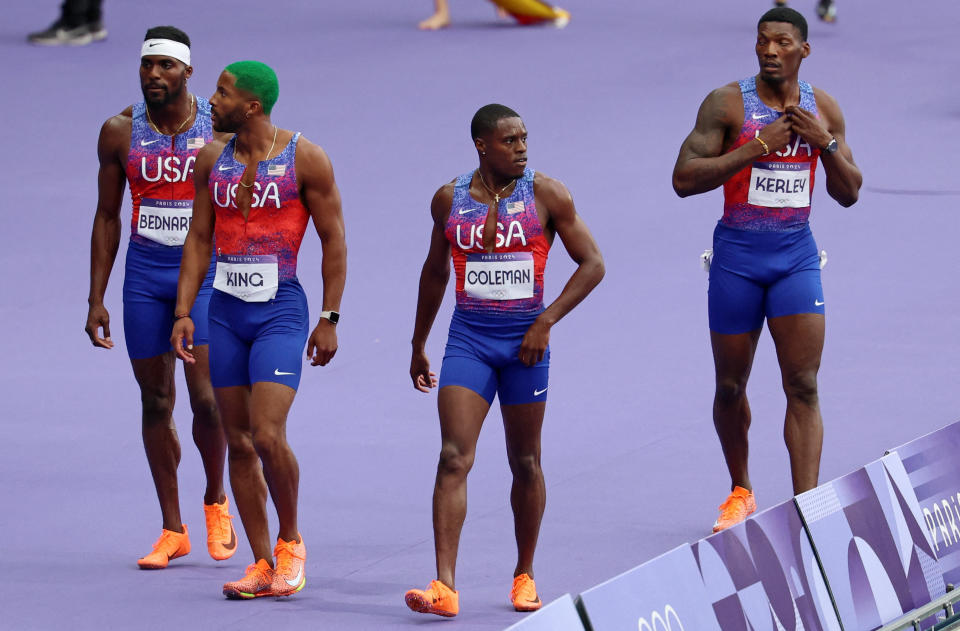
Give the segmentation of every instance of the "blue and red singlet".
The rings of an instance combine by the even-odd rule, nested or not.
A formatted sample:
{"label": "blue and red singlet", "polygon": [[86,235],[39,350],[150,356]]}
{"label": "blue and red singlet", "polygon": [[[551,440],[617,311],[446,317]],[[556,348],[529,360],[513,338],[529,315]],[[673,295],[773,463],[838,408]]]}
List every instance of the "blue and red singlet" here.
{"label": "blue and red singlet", "polygon": [[498,209],[497,232],[494,252],[487,254],[482,245],[483,229],[489,206],[473,199],[468,192],[474,171],[457,177],[453,202],[445,233],[451,245],[452,258],[456,276],[456,292],[457,310],[491,314],[525,314],[538,313],[543,310],[543,279],[550,246],[544,234],[536,208],[533,187],[535,172],[526,168],[510,196],[500,201]]}
{"label": "blue and red singlet", "polygon": [[192,128],[171,138],[156,131],[148,122],[145,102],[133,105],[131,143],[126,166],[126,173],[130,186],[132,205],[131,241],[149,247],[175,247],[183,245],[192,216],[192,204],[194,195],[193,170],[197,154],[202,147],[211,141],[213,135],[209,102],[200,96],[196,100],[196,117]]}
{"label": "blue and red singlet", "polygon": [[[205,98],[196,97],[196,120],[189,129],[172,137],[160,133],[149,123],[145,102],[133,105],[131,139],[125,169],[132,200],[131,234],[126,260],[123,292],[124,310],[124,331],[128,353],[133,360],[153,357],[170,351],[169,337],[175,302],[182,247],[191,222],[194,192],[193,171],[197,152],[213,138],[209,103]],[[194,344],[207,344],[207,304],[211,289],[212,275],[207,275],[191,313],[196,326]]]}
{"label": "blue and red singlet", "polygon": [[260,381],[281,383],[297,389],[300,378],[303,352],[308,332],[308,314],[306,297],[297,279],[297,256],[311,214],[301,200],[296,175],[295,155],[300,134],[296,132],[281,153],[275,157],[258,163],[248,215],[246,219],[236,205],[236,194],[246,166],[234,159],[236,136],[230,140],[213,166],[209,178],[209,194],[215,214],[216,272],[210,304],[211,377],[214,387],[247,385]]}
{"label": "blue and red singlet", "polygon": [[499,201],[497,228],[494,251],[487,253],[482,244],[483,229],[489,206],[472,198],[469,191],[474,171],[459,176],[455,183],[453,200],[445,231],[451,250],[456,279],[456,304],[441,370],[439,387],[461,386],[480,394],[489,404],[498,393],[502,405],[522,404],[546,400],[550,352],[548,347],[543,360],[533,367],[526,367],[517,356],[524,335],[543,308],[544,271],[550,246],[540,222],[534,196],[535,171],[526,168],[524,175],[518,179],[511,196]]}
{"label": "blue and red singlet", "polygon": [[[761,157],[729,179],[724,185],[724,212],[715,229],[708,298],[710,330],[722,334],[739,334],[760,329],[764,319],[804,313],[824,313],[819,254],[808,223],[815,171],[820,151],[794,132],[785,148]],[[744,110],[741,131],[729,151],[754,141],[761,129],[785,114],[768,107],[758,96],[755,76],[739,81]],[[813,89],[807,82],[799,81],[799,106],[818,116]]]}
{"label": "blue and red singlet", "polygon": [[[814,184],[814,175],[820,151],[794,133],[785,148],[762,157],[724,183],[724,211],[721,223],[730,227],[760,231],[784,231],[798,229],[807,223],[810,212],[810,201]],[[740,133],[728,151],[732,151],[756,138],[762,128],[784,115],[764,104],[757,93],[755,76],[739,81],[744,107],[744,120]],[[807,82],[799,81],[800,95],[799,106],[817,116],[818,112],[812,87]]]}

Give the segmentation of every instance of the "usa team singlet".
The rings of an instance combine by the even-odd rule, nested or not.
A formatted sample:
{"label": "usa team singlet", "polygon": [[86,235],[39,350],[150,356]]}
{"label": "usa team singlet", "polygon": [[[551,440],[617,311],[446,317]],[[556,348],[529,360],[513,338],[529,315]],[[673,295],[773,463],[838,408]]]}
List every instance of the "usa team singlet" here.
{"label": "usa team singlet", "polygon": [[279,155],[258,164],[249,213],[246,219],[236,205],[236,193],[246,166],[234,159],[235,137],[229,141],[211,170],[209,181],[210,199],[215,212],[216,272],[210,304],[210,370],[213,387],[241,386],[263,381],[280,383],[297,390],[301,374],[303,353],[308,334],[309,317],[306,296],[296,276],[297,257],[310,215],[300,198],[296,176],[295,153],[300,135],[298,131]]}
{"label": "usa team singlet", "polygon": [[[194,192],[193,173],[197,152],[213,138],[209,103],[205,98],[196,97],[196,114],[194,124],[187,130],[172,137],[159,133],[148,122],[145,102],[133,105],[131,139],[125,171],[129,183],[132,202],[131,233],[126,260],[123,291],[125,339],[129,356],[134,360],[152,357],[171,351],[169,339],[173,319],[182,247],[191,222]],[[196,345],[206,344],[208,339],[207,306],[211,290],[212,265],[190,313],[196,327],[194,339]]]}
{"label": "usa team singlet", "polygon": [[[724,185],[724,212],[715,230],[708,296],[710,330],[724,334],[746,333],[760,328],[764,319],[804,313],[824,313],[819,254],[808,223],[815,171],[820,151],[794,133],[783,149],[761,157],[729,179]],[[729,151],[755,140],[761,129],[785,114],[769,107],[758,97],[755,76],[739,81],[744,109],[744,118],[740,132]],[[800,107],[819,116],[812,86],[800,80]]]}
{"label": "usa team singlet", "polygon": [[524,335],[543,308],[543,278],[550,245],[545,235],[537,212],[534,191],[535,171],[526,168],[524,175],[518,179],[511,196],[499,201],[497,228],[494,251],[486,253],[482,243],[483,229],[489,206],[473,199],[469,191],[475,170],[459,176],[455,184],[453,201],[445,230],[450,245],[456,278],[456,303],[440,375],[440,387],[451,385],[462,386],[480,394],[489,404],[498,393],[501,405],[546,401],[550,352],[548,348],[542,361],[532,367],[525,366],[517,356]]}

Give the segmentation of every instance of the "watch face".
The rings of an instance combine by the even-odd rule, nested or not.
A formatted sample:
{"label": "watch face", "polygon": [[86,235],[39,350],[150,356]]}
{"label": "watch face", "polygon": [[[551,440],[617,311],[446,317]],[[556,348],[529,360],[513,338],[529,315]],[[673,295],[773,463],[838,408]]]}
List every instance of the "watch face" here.
{"label": "watch face", "polygon": [[827,145],[824,150],[827,153],[833,153],[837,151],[838,147],[838,141],[834,138]]}
{"label": "watch face", "polygon": [[339,313],[334,311],[330,311],[327,319],[333,324],[337,324],[339,320]]}

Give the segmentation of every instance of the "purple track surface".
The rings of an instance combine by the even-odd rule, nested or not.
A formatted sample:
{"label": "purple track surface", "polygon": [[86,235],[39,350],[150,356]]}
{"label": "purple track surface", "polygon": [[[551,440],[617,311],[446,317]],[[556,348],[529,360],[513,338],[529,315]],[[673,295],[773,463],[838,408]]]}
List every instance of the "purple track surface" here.
{"label": "purple track surface", "polygon": [[[52,20],[57,2],[9,2],[0,31],[0,54],[7,69],[2,186],[7,245],[2,249],[4,346],[0,625],[4,629],[395,629],[444,622],[406,610],[402,593],[434,578],[430,504],[439,439],[434,396],[414,392],[406,375],[418,276],[428,243],[430,198],[438,186],[477,164],[467,125],[477,106],[503,101],[523,114],[529,130],[531,166],[565,181],[603,250],[609,271],[601,287],[554,329],[551,391],[543,442],[548,501],[537,557],[537,579],[543,600],[581,591],[708,531],[729,484],[711,421],[712,369],[706,320],[706,277],[697,265],[722,206],[720,191],[680,201],[670,188],[671,167],[703,97],[714,87],[755,73],[754,26],[767,2],[568,0],[573,19],[568,29],[511,27],[482,2],[454,1],[455,27],[439,33],[418,33],[414,24],[428,12],[428,0],[413,2],[106,2],[107,41],[74,50],[26,46],[23,36]],[[222,66],[242,58],[262,59],[277,68],[282,90],[273,120],[323,145],[332,157],[344,202],[351,260],[337,358],[328,368],[308,368],[289,420],[289,435],[301,465],[300,525],[309,549],[307,588],[293,599],[226,602],[220,584],[240,576],[251,557],[244,537],[235,559],[217,564],[204,553],[201,462],[190,440],[188,400],[183,386],[176,413],[183,446],[180,483],[183,517],[193,531],[194,553],[161,572],[140,572],[134,564],[160,532],[160,516],[139,437],[139,397],[122,343],[120,288],[127,227],[107,295],[117,349],[93,350],[84,334],[90,228],[96,199],[96,139],[102,121],[138,99],[137,56],[145,28],[166,22],[182,26],[194,40],[193,92],[207,96]],[[858,205],[845,210],[829,199],[819,179],[812,220],[815,237],[831,256],[824,274],[829,329],[820,380],[826,431],[822,480],[842,475],[895,446],[956,419],[959,406],[957,253],[960,192],[954,149],[960,126],[952,47],[960,7],[951,0],[933,0],[918,10],[899,1],[840,1],[839,23],[825,26],[813,17],[814,0],[794,2],[811,18],[812,53],[800,76],[836,96],[847,117],[847,137],[866,181]],[[506,600],[516,558],[500,414],[493,410],[480,441],[459,558],[460,629],[500,629],[520,619]],[[764,333],[751,380],[753,481],[762,508],[791,495],[787,458],[781,437],[784,403],[772,343]],[[319,242],[311,231],[300,259],[300,275],[316,314],[321,287]],[[548,271],[547,298],[555,297],[573,268],[558,241]],[[438,369],[453,301],[449,291],[427,348]]]}

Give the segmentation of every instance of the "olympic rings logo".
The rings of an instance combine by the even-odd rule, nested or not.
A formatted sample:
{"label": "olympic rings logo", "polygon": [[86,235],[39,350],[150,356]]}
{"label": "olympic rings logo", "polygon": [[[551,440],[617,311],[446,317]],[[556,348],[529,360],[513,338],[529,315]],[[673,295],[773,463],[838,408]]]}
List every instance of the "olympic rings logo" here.
{"label": "olympic rings logo", "polygon": [[[638,631],[685,631],[682,623],[678,615],[671,605],[666,605],[662,617],[659,611],[654,611],[649,622],[644,618],[640,617],[638,623]],[[677,626],[673,626],[674,621]]]}

